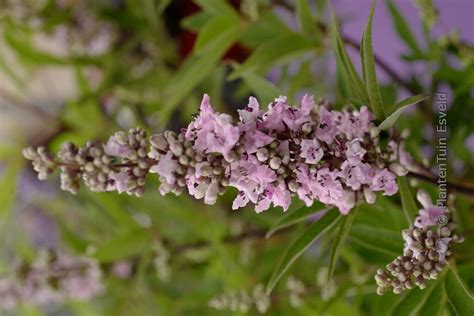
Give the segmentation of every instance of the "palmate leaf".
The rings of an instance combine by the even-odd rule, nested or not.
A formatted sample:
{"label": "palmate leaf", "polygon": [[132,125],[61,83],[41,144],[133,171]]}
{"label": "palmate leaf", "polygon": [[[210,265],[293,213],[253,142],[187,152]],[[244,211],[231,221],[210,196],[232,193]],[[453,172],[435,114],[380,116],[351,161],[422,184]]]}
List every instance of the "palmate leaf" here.
{"label": "palmate leaf", "polygon": [[314,206],[308,207],[304,206],[300,208],[293,211],[288,211],[285,215],[281,217],[271,226],[266,235],[266,239],[275,233],[275,232],[284,228],[294,225],[303,221],[320,212],[326,211],[330,210],[324,206],[325,205],[317,201]]}
{"label": "palmate leaf", "polygon": [[427,98],[427,96],[421,95],[415,95],[417,96],[410,97],[403,100],[394,105],[394,110],[378,127],[379,130],[385,130],[389,128],[394,125],[402,113],[410,106],[420,102]]}
{"label": "palmate leaf", "polygon": [[369,100],[370,107],[378,119],[382,119],[385,117],[384,108],[381,96],[380,89],[377,79],[373,49],[372,44],[372,22],[376,4],[376,0],[373,0],[368,19],[361,43],[361,56],[364,80]]}
{"label": "palmate leaf", "polygon": [[347,237],[351,228],[357,209],[357,208],[352,209],[347,215],[343,217],[339,226],[337,234],[335,239],[332,244],[329,257],[329,263],[328,268],[327,279],[326,281],[328,285],[331,280],[335,269],[335,267],[338,259],[342,248],[344,245]]}
{"label": "palmate leaf", "polygon": [[315,240],[327,231],[332,228],[341,216],[337,210],[331,209],[322,217],[311,225],[289,246],[273,273],[267,285],[266,291],[269,295],[277,283],[291,266],[311,245]]}

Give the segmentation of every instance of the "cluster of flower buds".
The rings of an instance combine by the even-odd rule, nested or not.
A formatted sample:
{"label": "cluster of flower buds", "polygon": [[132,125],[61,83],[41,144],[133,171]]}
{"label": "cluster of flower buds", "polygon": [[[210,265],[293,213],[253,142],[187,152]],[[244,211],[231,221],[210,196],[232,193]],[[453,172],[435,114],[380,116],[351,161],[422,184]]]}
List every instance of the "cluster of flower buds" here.
{"label": "cluster of flower buds", "polygon": [[444,207],[433,205],[432,201],[427,192],[423,190],[418,190],[417,198],[423,207],[416,218],[412,228],[403,230],[402,234],[405,244],[403,256],[399,256],[386,266],[386,269],[379,269],[375,277],[376,282],[378,286],[377,293],[381,296],[390,289],[396,294],[402,293],[405,289],[410,289],[416,285],[421,289],[424,289],[428,280],[432,279],[436,279],[444,268],[452,254],[452,248],[455,243],[463,242],[463,238],[453,233],[456,226],[452,220],[450,211]]}
{"label": "cluster of flower buds", "polygon": [[220,294],[216,296],[209,302],[209,306],[215,309],[220,310],[228,310],[236,312],[246,313],[254,306],[258,312],[262,314],[267,312],[270,306],[270,298],[266,295],[264,287],[262,284],[257,284],[250,292],[246,290],[235,291],[231,291]]}
{"label": "cluster of flower buds", "polygon": [[142,129],[131,129],[128,133],[118,132],[110,138],[106,145],[95,142],[88,142],[85,147],[79,148],[70,142],[63,142],[57,158],[43,147],[35,149],[30,147],[25,149],[23,153],[26,158],[32,160],[34,168],[39,174],[39,179],[45,179],[58,168],[61,170],[61,188],[75,194],[79,189],[81,179],[93,191],[100,192],[116,190],[120,193],[125,192],[139,196],[143,194],[145,190],[146,177],[151,166],[150,160],[147,156],[149,147],[146,132]]}
{"label": "cluster of flower buds", "polygon": [[306,294],[307,290],[304,284],[301,280],[299,280],[292,276],[290,276],[287,280],[286,286],[289,292],[289,297],[290,305],[295,308],[297,308],[302,306],[304,302],[302,297]]}
{"label": "cluster of flower buds", "polygon": [[102,274],[99,266],[97,262],[89,258],[82,258],[72,257],[63,253],[50,251],[43,251],[32,264],[24,262],[17,267],[15,275],[11,277],[0,279],[0,308],[7,309],[11,309],[21,302],[27,302],[31,304],[42,305],[57,303],[70,299],[81,300],[88,300],[102,293],[104,289],[102,281]]}
{"label": "cluster of flower buds", "polygon": [[169,280],[171,276],[170,257],[171,256],[170,252],[161,241],[156,241],[153,246],[153,248],[155,255],[153,260],[153,264],[156,271],[157,276],[159,280],[164,282]]}
{"label": "cluster of flower buds", "polygon": [[199,113],[187,128],[178,133],[168,131],[150,136],[149,146],[142,129],[131,130],[127,135],[121,132],[114,134],[103,148],[96,144],[88,144],[85,149],[78,150],[70,144],[65,145],[60,157],[64,161],[57,161],[43,149],[25,149],[25,156],[33,161],[42,178],[53,171],[55,166],[61,166],[63,173],[63,187],[73,192],[77,191],[78,181],[82,178],[88,186],[97,191],[117,190],[140,195],[144,192],[145,177],[148,172],[157,173],[161,182],[159,190],[163,194],[171,193],[179,194],[186,190],[197,199],[203,198],[206,204],[215,204],[218,194],[223,194],[228,186],[236,187],[239,192],[233,203],[234,209],[246,206],[250,202],[255,204],[255,211],[261,212],[273,205],[288,209],[292,196],[297,196],[309,206],[316,200],[338,207],[344,215],[357,203],[364,200],[373,204],[377,191],[390,196],[397,192],[396,175],[405,175],[411,158],[404,149],[402,136],[391,130],[386,141],[379,141],[380,132],[373,122],[373,115],[368,109],[335,111],[325,102],[315,102],[311,96],[304,96],[299,107],[288,105],[286,97],[280,97],[270,104],[267,111],[263,111],[255,98],[250,98],[248,106],[239,112],[240,121],[234,125],[231,116],[216,112],[211,105],[209,97],[205,95],[202,101]]}

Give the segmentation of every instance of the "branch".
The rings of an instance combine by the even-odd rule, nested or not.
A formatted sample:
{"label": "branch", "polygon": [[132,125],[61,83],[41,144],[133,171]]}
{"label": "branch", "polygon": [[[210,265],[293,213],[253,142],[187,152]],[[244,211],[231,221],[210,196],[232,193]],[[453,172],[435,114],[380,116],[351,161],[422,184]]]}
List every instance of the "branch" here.
{"label": "branch", "polygon": [[[268,230],[269,229],[252,229],[242,232],[241,234],[230,236],[225,237],[221,242],[225,244],[234,244],[239,243],[245,240],[257,239],[264,238]],[[176,245],[171,248],[171,252],[175,254],[181,253],[186,251],[200,249],[209,246],[209,241],[197,241],[197,242],[185,244]],[[275,232],[272,236],[282,235],[283,234],[289,232],[292,228],[286,228]]]}
{"label": "branch", "polygon": [[[470,196],[474,196],[474,187],[466,186],[462,184],[454,183],[450,182],[446,182],[448,189],[452,189],[452,190],[462,194]],[[434,174],[427,175],[429,174],[423,174],[415,172],[409,172],[408,175],[410,177],[435,184],[438,184],[438,181]]]}

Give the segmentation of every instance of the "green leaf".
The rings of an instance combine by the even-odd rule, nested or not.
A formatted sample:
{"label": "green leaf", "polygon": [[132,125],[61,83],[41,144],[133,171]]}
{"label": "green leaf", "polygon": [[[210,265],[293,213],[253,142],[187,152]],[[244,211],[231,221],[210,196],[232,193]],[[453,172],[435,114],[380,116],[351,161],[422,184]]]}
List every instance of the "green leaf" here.
{"label": "green leaf", "polygon": [[59,222],[58,220],[58,225],[61,236],[61,241],[66,244],[69,248],[75,251],[76,253],[81,254],[85,253],[87,248],[88,243],[77,234],[68,227],[64,221],[60,220]]}
{"label": "green leaf", "polygon": [[310,43],[307,39],[296,33],[286,33],[266,42],[258,47],[244,63],[237,69],[229,75],[229,79],[233,80],[243,75],[242,74],[251,72],[256,73],[262,73],[270,67],[274,67],[276,64],[293,60],[295,57],[308,52],[314,49],[314,45]]}
{"label": "green leaf", "polygon": [[297,0],[295,10],[297,19],[299,26],[302,31],[312,42],[317,43],[321,43],[321,33],[317,27],[316,22],[314,18],[309,4],[307,0]]}
{"label": "green leaf", "polygon": [[[196,42],[193,49],[196,54],[204,54],[211,49],[215,49],[215,45],[212,45],[212,42],[217,40],[215,38],[228,36],[229,35],[221,30],[232,30],[235,26],[235,21],[224,16],[216,16],[208,20],[206,24],[202,28],[198,35]],[[207,44],[211,43],[211,45]]]}
{"label": "green leaf", "polygon": [[364,83],[357,72],[355,67],[352,62],[346,50],[339,31],[337,19],[335,14],[332,9],[331,37],[331,41],[336,58],[336,62],[338,67],[341,71],[346,82],[346,85],[351,93],[352,97],[356,100],[361,104],[369,104],[369,100],[366,88]]}
{"label": "green leaf", "polygon": [[336,237],[331,246],[329,258],[329,263],[328,268],[327,279],[326,281],[328,285],[331,280],[335,269],[335,267],[338,259],[342,248],[344,245],[349,232],[353,223],[357,208],[355,208],[342,218]]}
{"label": "green leaf", "polygon": [[94,254],[94,257],[101,262],[110,262],[132,257],[141,253],[149,248],[150,240],[151,242],[150,236],[148,232],[144,230],[133,230],[126,233],[104,243],[103,245],[99,246]]}
{"label": "green leaf", "polygon": [[273,273],[267,285],[266,291],[269,295],[277,283],[294,262],[308,249],[315,240],[327,231],[332,228],[340,217],[339,211],[331,208],[325,215],[315,222],[306,230],[289,246]]}
{"label": "green leaf", "polygon": [[459,316],[468,315],[474,315],[474,298],[472,294],[469,290],[467,286],[463,281],[459,275],[454,264],[450,263],[449,265],[449,269],[447,272],[445,280],[445,288],[448,300],[454,310]]}
{"label": "green leaf", "polygon": [[264,104],[270,102],[276,97],[283,94],[281,90],[276,86],[265,78],[256,74],[252,73],[242,73],[241,76],[245,83],[257,96],[260,102]]}
{"label": "green leaf", "polygon": [[420,309],[419,314],[420,315],[441,316],[443,311],[445,307],[444,307],[446,300],[446,295],[443,282],[444,280],[439,279],[436,283],[434,288],[426,300],[424,306]]}
{"label": "green leaf", "polygon": [[13,208],[15,202],[17,189],[17,185],[19,178],[20,173],[22,168],[25,161],[23,158],[16,156],[12,156],[6,160],[0,161],[3,165],[3,168],[0,172],[0,226],[3,226],[3,224],[9,222],[4,219],[9,217]]}
{"label": "green leaf", "polygon": [[372,110],[377,118],[384,118],[385,115],[380,90],[377,79],[372,42],[372,24],[373,16],[376,4],[376,0],[373,0],[365,30],[362,38],[361,47],[361,55],[365,84],[367,91],[370,106]]}
{"label": "green leaf", "polygon": [[419,311],[424,305],[434,288],[435,282],[429,282],[427,288],[422,290],[418,288],[415,288],[409,291],[408,294],[403,297],[394,308],[389,315],[395,316],[400,315],[414,316],[419,315]]}
{"label": "green leaf", "polygon": [[398,256],[398,255],[403,248],[403,243],[402,238],[399,232],[391,231],[387,229],[372,226],[361,224],[353,224],[350,233],[350,238],[360,245],[367,248],[386,254],[394,256]]}
{"label": "green leaf", "polygon": [[266,235],[266,239],[275,233],[275,232],[284,228],[294,225],[303,221],[320,212],[330,210],[321,203],[317,202],[316,205],[309,207],[304,206],[296,210],[287,212],[284,216],[281,217],[271,226]]}
{"label": "green leaf", "polygon": [[400,37],[415,54],[416,56],[420,56],[423,54],[419,46],[418,47],[418,42],[415,37],[411,31],[411,27],[406,21],[398,9],[394,4],[392,0],[388,0],[387,3],[388,8],[392,18],[392,21],[397,32]]}
{"label": "green leaf", "polygon": [[410,97],[403,100],[396,104],[393,108],[395,109],[378,127],[379,130],[385,130],[393,126],[403,112],[405,110],[410,106],[420,102],[427,98],[427,96],[419,95],[415,95],[417,96]]}
{"label": "green leaf", "polygon": [[235,9],[225,1],[219,0],[196,0],[195,3],[199,5],[203,10],[204,11],[211,13],[215,15],[233,19],[239,19],[239,16]]}
{"label": "green leaf", "polygon": [[43,64],[62,65],[66,64],[66,60],[61,57],[55,56],[52,54],[44,52],[33,46],[29,43],[25,41],[25,39],[9,31],[5,31],[4,36],[5,40],[11,48],[15,50],[16,53],[26,60],[38,64]]}
{"label": "green leaf", "polygon": [[405,216],[409,225],[411,226],[414,218],[418,212],[418,208],[415,201],[406,177],[398,177],[397,180],[402,204],[402,208]]}
{"label": "green leaf", "polygon": [[197,32],[202,28],[211,17],[211,15],[207,12],[199,12],[197,13],[187,17],[182,20],[181,21],[181,26],[182,28]]}
{"label": "green leaf", "polygon": [[[160,110],[161,118],[165,122],[169,116],[178,104],[200,83],[213,71],[220,60],[232,45],[239,37],[240,31],[238,24],[232,24],[225,28],[220,30],[220,34],[216,35],[212,40],[208,41],[206,45],[200,49],[199,54],[193,53],[185,62],[168,82],[163,95],[162,100],[167,103],[161,104]],[[210,23],[214,23],[211,19]]]}

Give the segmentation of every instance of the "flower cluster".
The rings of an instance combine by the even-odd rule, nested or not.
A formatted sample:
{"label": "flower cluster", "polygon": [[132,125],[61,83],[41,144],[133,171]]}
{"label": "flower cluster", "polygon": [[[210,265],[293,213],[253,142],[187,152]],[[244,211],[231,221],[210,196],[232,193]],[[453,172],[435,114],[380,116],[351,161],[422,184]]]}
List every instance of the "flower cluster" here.
{"label": "flower cluster", "polygon": [[229,310],[235,312],[247,313],[254,305],[258,312],[262,314],[267,312],[270,306],[270,299],[265,293],[264,286],[261,284],[257,284],[252,290],[251,292],[245,290],[235,291],[231,291],[223,293],[217,296],[210,300],[209,306],[217,310]]}
{"label": "flower cluster", "polygon": [[61,188],[75,194],[79,189],[81,179],[93,191],[99,192],[112,191],[125,192],[139,196],[145,192],[145,180],[151,166],[147,156],[149,147],[146,133],[142,128],[132,129],[128,133],[118,132],[110,138],[106,145],[95,142],[88,142],[85,147],[79,148],[71,142],[63,142],[57,158],[43,147],[35,149],[31,147],[25,149],[23,153],[26,158],[32,160],[34,168],[39,174],[39,179],[45,179],[59,167],[61,171]]}
{"label": "flower cluster", "polygon": [[27,302],[33,304],[42,305],[56,303],[69,299],[84,300],[88,300],[98,295],[103,292],[102,275],[100,268],[97,262],[89,258],[77,258],[58,252],[46,251],[40,253],[37,259],[31,264],[24,262],[17,269],[14,277],[4,278],[0,279],[0,308],[8,309],[12,309],[20,302]]}
{"label": "flower cluster", "polygon": [[454,234],[453,231],[456,226],[451,217],[450,211],[442,207],[433,205],[432,201],[427,192],[423,190],[419,190],[417,195],[417,199],[423,206],[415,220],[414,227],[402,231],[403,238],[405,243],[403,256],[399,256],[386,266],[386,270],[379,269],[375,277],[378,287],[377,292],[380,296],[385,293],[390,289],[397,295],[406,289],[410,289],[415,285],[422,289],[426,287],[426,282],[431,279],[436,279],[447,263],[452,253],[453,244],[462,242],[463,238]]}
{"label": "flower cluster", "polygon": [[287,210],[294,195],[310,206],[315,200],[338,207],[344,215],[358,202],[364,200],[373,204],[377,191],[390,196],[397,192],[396,175],[405,175],[410,158],[404,149],[402,137],[394,131],[389,132],[388,139],[379,140],[380,132],[375,126],[372,113],[364,106],[359,110],[333,111],[327,102],[315,102],[312,96],[304,96],[299,107],[294,107],[288,104],[286,97],[280,97],[270,104],[266,111],[261,110],[256,98],[250,98],[248,106],[239,112],[239,122],[234,124],[231,116],[216,112],[210,103],[210,98],[206,94],[202,101],[199,113],[187,128],[178,133],[169,131],[151,136],[148,142],[142,129],[131,130],[127,135],[120,132],[111,137],[104,147],[90,143],[82,150],[69,143],[64,145],[58,160],[43,148],[25,150],[25,156],[32,161],[42,180],[58,166],[62,169],[63,189],[76,193],[80,178],[92,189],[98,191],[114,190],[140,195],[144,192],[145,178],[148,172],[158,174],[161,184],[159,189],[162,194],[172,193],[179,194],[185,191],[208,204],[215,204],[218,195],[224,193],[228,185],[237,188],[239,192],[233,203],[234,210],[253,203],[257,212],[265,211],[273,204]]}

